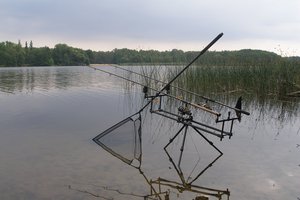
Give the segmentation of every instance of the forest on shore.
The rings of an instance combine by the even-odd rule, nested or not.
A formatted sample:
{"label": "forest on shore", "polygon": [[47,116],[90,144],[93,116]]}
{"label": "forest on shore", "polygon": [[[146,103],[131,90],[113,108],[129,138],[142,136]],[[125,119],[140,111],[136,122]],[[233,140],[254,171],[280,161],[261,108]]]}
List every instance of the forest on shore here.
{"label": "forest on shore", "polygon": [[[194,51],[184,51],[176,49],[167,51],[147,50],[134,50],[125,48],[121,49],[115,49],[111,51],[99,51],[85,50],[78,48],[71,47],[66,44],[57,44],[54,48],[44,47],[34,47],[31,40],[28,45],[27,41],[23,47],[20,41],[17,43],[7,41],[0,43],[0,66],[4,67],[19,66],[73,66],[95,64],[175,64],[186,64],[192,60],[200,52]],[[283,57],[274,53],[260,50],[256,50],[244,49],[245,50],[233,51],[210,51],[204,54],[196,63],[200,65],[211,66],[244,66],[267,65],[273,65],[283,61],[295,64],[300,66],[300,57]]]}

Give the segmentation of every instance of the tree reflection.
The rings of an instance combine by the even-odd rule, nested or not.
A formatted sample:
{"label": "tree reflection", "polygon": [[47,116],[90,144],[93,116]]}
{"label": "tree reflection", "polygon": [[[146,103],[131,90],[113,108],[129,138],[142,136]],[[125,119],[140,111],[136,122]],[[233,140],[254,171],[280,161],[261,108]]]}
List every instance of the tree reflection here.
{"label": "tree reflection", "polygon": [[[85,67],[76,67],[12,67],[0,68],[0,91],[6,93],[20,93],[24,92],[27,93],[31,93],[39,90],[46,91],[56,88],[59,89],[67,89],[73,87],[84,86],[88,86],[89,83],[98,80],[93,80],[92,74],[94,74],[92,70],[88,69],[86,73],[81,73],[84,72]],[[100,77],[97,83],[98,84],[98,82],[101,81]]]}

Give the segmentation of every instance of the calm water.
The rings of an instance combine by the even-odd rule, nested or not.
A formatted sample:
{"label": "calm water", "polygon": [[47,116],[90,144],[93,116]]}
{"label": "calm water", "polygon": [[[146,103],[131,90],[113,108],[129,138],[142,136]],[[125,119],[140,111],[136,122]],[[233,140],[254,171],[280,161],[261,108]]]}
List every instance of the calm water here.
{"label": "calm water", "polygon": [[[118,79],[87,67],[30,67],[26,68],[0,68],[0,199],[144,199],[119,193],[133,193],[139,195],[146,195],[149,191],[149,187],[138,170],[122,162],[105,151],[90,140],[98,134],[136,111],[142,102],[139,89],[131,85],[132,90],[128,90],[128,85]],[[195,182],[199,185],[219,189],[229,189],[231,193],[230,198],[234,200],[251,199],[300,199],[300,122],[299,103],[252,100],[246,102],[247,108],[252,114],[248,117],[244,117],[241,123],[237,123],[234,130],[235,135],[230,139],[226,139],[221,142],[214,138],[209,137],[220,150],[225,154]],[[177,124],[143,112],[143,164],[142,168],[148,179],[155,179],[160,177],[180,181],[162,148],[179,128]],[[193,176],[215,158],[215,152],[199,138],[191,135],[187,140],[188,145],[185,150],[184,164],[183,168],[188,171],[195,170],[189,175]],[[176,152],[181,144],[182,136],[170,148],[170,152]],[[180,200],[186,198],[183,193],[178,195],[175,190],[172,195]],[[199,163],[194,170],[195,161]]]}

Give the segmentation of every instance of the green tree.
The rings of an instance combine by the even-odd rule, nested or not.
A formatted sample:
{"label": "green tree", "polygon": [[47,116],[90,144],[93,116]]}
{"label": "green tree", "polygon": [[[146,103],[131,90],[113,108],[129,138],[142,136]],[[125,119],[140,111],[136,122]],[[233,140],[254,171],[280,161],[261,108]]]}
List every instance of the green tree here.
{"label": "green tree", "polygon": [[16,47],[16,64],[17,66],[21,66],[24,65],[25,61],[25,51],[22,47],[21,42],[19,39],[18,44]]}
{"label": "green tree", "polygon": [[63,65],[67,66],[74,65],[88,65],[89,63],[89,58],[85,51],[82,50],[77,48],[69,47],[68,45],[64,44],[57,44],[53,50],[53,58],[55,65],[63,66]]}
{"label": "green tree", "polygon": [[35,66],[49,66],[54,65],[54,62],[52,58],[51,51],[49,47],[43,47],[41,48],[33,48],[30,53],[31,54],[31,58],[32,62],[31,61],[30,65]]}
{"label": "green tree", "polygon": [[0,65],[5,66],[20,66],[24,64],[24,52],[21,46],[17,44],[10,42],[6,41],[8,42],[5,42],[1,43],[0,48],[0,53],[1,51],[0,58]]}

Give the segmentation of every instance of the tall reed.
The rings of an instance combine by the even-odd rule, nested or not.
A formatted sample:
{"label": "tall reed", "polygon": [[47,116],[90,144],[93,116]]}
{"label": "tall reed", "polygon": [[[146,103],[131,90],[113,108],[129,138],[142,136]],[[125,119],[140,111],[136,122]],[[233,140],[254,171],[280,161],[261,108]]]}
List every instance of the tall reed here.
{"label": "tall reed", "polygon": [[[185,73],[177,82],[178,85],[183,85],[190,90],[209,94],[222,93],[243,93],[258,96],[271,96],[279,98],[283,98],[291,96],[298,96],[297,90],[300,92],[300,64],[295,63],[282,60],[271,65],[267,64],[252,66],[194,66]],[[169,74],[172,74],[180,69],[178,67],[174,69],[170,68]]]}

